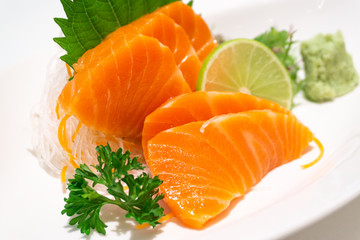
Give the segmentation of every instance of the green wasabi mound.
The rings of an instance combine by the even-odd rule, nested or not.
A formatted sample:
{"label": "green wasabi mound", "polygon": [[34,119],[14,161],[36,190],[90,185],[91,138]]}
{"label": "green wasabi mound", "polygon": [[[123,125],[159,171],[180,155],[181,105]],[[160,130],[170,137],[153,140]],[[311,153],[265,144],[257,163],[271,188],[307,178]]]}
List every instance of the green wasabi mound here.
{"label": "green wasabi mound", "polygon": [[344,40],[340,30],[334,34],[326,34],[328,35],[319,34],[311,39],[301,43],[301,53],[304,63],[306,77],[304,83],[303,89],[307,98],[313,101],[320,102],[332,100],[336,97],[341,96],[353,90],[358,83],[359,77],[354,66],[352,58],[350,54],[346,52]]}

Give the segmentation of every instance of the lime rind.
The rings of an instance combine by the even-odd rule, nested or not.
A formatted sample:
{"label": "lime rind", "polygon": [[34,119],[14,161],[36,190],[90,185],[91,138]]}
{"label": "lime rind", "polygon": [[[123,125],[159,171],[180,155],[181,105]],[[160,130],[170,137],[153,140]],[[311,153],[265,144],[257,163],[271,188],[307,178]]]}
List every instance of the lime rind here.
{"label": "lime rind", "polygon": [[206,91],[210,90],[225,91],[238,91],[247,92],[253,95],[274,101],[290,110],[293,95],[290,76],[288,72],[281,62],[269,47],[255,40],[247,39],[235,39],[226,42],[220,45],[206,58],[200,71],[197,86],[197,91]]}

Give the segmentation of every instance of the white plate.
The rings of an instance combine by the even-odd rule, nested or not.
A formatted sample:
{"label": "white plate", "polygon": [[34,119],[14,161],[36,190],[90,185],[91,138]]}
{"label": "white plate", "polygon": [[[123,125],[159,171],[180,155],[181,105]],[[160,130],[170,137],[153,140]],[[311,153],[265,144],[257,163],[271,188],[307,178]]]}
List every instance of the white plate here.
{"label": "white plate", "polygon": [[[175,219],[155,229],[135,230],[131,222],[121,217],[122,211],[112,207],[104,207],[103,218],[109,226],[105,239],[217,239],[238,236],[244,239],[269,239],[284,237],[322,218],[349,202],[360,194],[360,162],[360,113],[358,105],[360,101],[360,86],[354,91],[332,102],[321,104],[309,103],[299,95],[296,100],[299,105],[293,110],[299,119],[312,130],[325,146],[325,155],[321,162],[309,169],[303,171],[300,167],[303,163],[311,161],[318,153],[316,148],[298,160],[274,170],[243,199],[234,201],[229,210],[214,221],[204,230],[198,231],[185,228]],[[36,159],[26,150],[31,148],[30,135],[31,130],[29,114],[32,107],[39,99],[47,72],[47,65],[57,50],[50,37],[58,35],[59,30],[50,18],[54,16],[63,16],[59,2],[39,1],[22,12],[23,16],[19,21],[7,21],[11,25],[1,30],[14,38],[11,40],[2,40],[1,49],[5,56],[0,62],[4,67],[0,72],[1,85],[0,92],[1,116],[0,121],[2,165],[0,172],[1,179],[0,218],[0,239],[78,239],[82,237],[78,230],[68,226],[68,217],[60,215],[64,204],[63,199],[65,195],[59,179],[51,177],[39,166]],[[287,28],[292,24],[297,31],[295,37],[300,40],[306,39],[320,32],[334,32],[339,29],[343,32],[349,52],[353,55],[357,69],[360,70],[360,29],[356,26],[359,22],[360,1],[301,0],[291,1],[281,0],[233,1],[195,0],[196,11],[201,12],[215,33],[222,33],[226,38],[247,37],[251,38],[274,25],[280,28]],[[21,34],[15,29],[21,25],[25,32]],[[99,239],[99,235],[95,233],[89,239]],[[34,12],[41,13],[33,21]],[[16,9],[14,3],[8,7]]]}

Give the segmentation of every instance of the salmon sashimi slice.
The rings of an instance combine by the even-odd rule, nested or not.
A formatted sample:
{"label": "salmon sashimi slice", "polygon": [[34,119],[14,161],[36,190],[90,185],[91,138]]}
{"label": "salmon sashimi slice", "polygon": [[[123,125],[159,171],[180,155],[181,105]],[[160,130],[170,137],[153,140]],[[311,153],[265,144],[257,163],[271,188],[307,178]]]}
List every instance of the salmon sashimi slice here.
{"label": "salmon sashimi slice", "polygon": [[180,1],[177,1],[164,6],[157,10],[167,15],[171,18],[178,24],[183,27],[189,37],[189,38],[201,61],[203,61],[213,49],[215,49],[218,45],[210,30],[208,26],[204,20],[200,15],[196,14],[192,8],[186,4]]}
{"label": "salmon sashimi slice", "polygon": [[207,121],[198,121],[175,127],[161,132],[148,142],[148,155],[147,162],[153,175],[157,175],[164,181],[159,190],[165,194],[165,200],[174,215],[186,225],[193,228],[202,228],[205,223],[219,214],[226,209],[234,198],[244,195],[270,171],[275,168],[300,157],[304,150],[313,139],[313,134],[307,127],[300,123],[294,115],[270,110],[254,110],[239,113],[227,114],[214,117]]}
{"label": "salmon sashimi slice", "polygon": [[99,56],[98,64],[85,68],[81,71],[77,72],[73,79],[66,84],[58,99],[60,106],[66,113],[74,116],[87,126],[103,133],[120,137],[132,142],[141,143],[141,135],[145,117],[169,98],[191,91],[181,72],[177,66],[172,52],[165,46],[160,43],[157,39],[139,34],[126,41],[107,41],[96,47],[100,48],[105,44],[111,45],[103,47],[112,49],[112,54]]}
{"label": "salmon sashimi slice", "polygon": [[161,43],[169,48],[175,56],[175,62],[180,69],[185,79],[188,83],[193,91],[195,92],[197,80],[201,66],[201,62],[186,33],[182,27],[175,23],[173,19],[160,12],[153,12],[155,13],[148,14],[125,26],[119,28],[115,31],[107,36],[101,47],[96,47],[92,50],[85,53],[74,66],[75,71],[78,72],[89,66],[93,66],[99,64],[99,60],[107,56],[111,56],[113,50],[112,45],[106,42],[118,41],[124,44],[132,38],[139,34],[141,34],[158,39]]}
{"label": "salmon sashimi slice", "polygon": [[184,29],[168,16],[160,12],[154,12],[154,13],[139,19],[139,20],[129,25],[131,25],[137,28],[139,32],[145,35],[153,37],[157,39],[163,44],[169,47],[174,54],[176,63],[182,72],[185,79],[188,83],[193,91],[195,91],[198,77],[200,70],[202,64],[196,52],[191,44],[190,40]]}
{"label": "salmon sashimi slice", "polygon": [[142,138],[143,152],[146,159],[147,153],[147,142],[153,137],[161,131],[188,123],[198,121],[205,121],[215,116],[223,114],[241,112],[251,110],[256,110],[269,109],[278,112],[290,114],[288,110],[278,104],[271,101],[250,95],[238,92],[222,92],[210,91],[200,92],[201,91],[184,94],[171,99],[146,117],[143,129]]}

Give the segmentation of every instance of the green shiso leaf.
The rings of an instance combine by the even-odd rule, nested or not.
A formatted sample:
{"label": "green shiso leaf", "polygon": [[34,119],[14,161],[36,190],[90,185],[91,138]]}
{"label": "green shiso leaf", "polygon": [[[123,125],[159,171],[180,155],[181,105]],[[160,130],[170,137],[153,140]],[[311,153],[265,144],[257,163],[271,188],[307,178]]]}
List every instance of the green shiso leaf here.
{"label": "green shiso leaf", "polygon": [[65,37],[54,38],[54,41],[60,45],[68,53],[61,57],[62,60],[71,66],[88,50],[93,48],[99,44],[108,34],[120,27],[128,24],[144,15],[145,15],[154,11],[158,8],[179,0],[61,0],[67,19],[63,18],[54,18],[55,22],[59,25]]}

